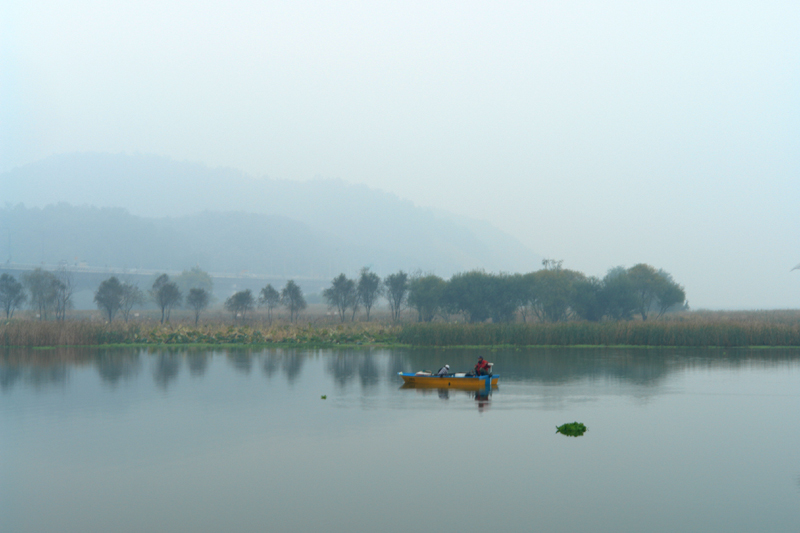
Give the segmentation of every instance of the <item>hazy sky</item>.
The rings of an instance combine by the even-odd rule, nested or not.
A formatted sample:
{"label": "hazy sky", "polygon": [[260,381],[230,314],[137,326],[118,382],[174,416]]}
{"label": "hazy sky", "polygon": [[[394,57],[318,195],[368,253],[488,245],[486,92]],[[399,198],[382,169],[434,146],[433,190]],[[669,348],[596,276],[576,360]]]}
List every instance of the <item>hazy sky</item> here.
{"label": "hazy sky", "polygon": [[142,152],[242,169],[255,175],[304,180],[320,175],[391,191],[416,203],[488,220],[516,236],[542,256],[563,259],[566,267],[601,276],[611,266],[647,262],[670,272],[686,286],[691,307],[800,307],[800,272],[788,272],[800,259],[800,2],[670,1],[423,2],[113,1],[3,1],[0,11],[0,171],[56,153],[79,151]]}

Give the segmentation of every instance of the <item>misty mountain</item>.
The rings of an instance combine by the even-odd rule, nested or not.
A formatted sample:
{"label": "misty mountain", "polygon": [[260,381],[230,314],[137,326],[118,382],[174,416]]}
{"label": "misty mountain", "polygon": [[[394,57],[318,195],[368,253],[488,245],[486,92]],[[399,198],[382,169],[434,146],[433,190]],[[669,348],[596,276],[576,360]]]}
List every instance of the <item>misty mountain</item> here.
{"label": "misty mountain", "polygon": [[224,272],[247,271],[290,275],[331,276],[341,271],[352,272],[367,264],[382,275],[399,269],[431,271],[446,277],[455,272],[477,268],[493,271],[528,271],[537,267],[541,259],[512,237],[487,223],[419,207],[392,194],[336,180],[320,179],[304,182],[251,177],[235,169],[210,167],[156,156],[88,153],[55,156],[0,174],[0,188],[5,206],[1,220],[0,260],[29,263],[81,260],[94,264],[135,268],[185,268],[197,264],[208,270]]}
{"label": "misty mountain", "polygon": [[315,275],[323,272],[311,270],[323,257],[331,261],[337,248],[335,239],[322,235],[293,220],[282,217],[255,214],[206,212],[182,217],[153,219],[135,216],[120,208],[77,207],[62,203],[44,208],[27,208],[20,205],[13,208],[0,209],[0,226],[4,231],[2,249],[5,253],[4,261],[28,264],[55,264],[63,260],[68,264],[86,263],[90,265],[135,269],[154,269],[181,270],[196,265],[215,272],[239,273],[244,270],[261,273]]}

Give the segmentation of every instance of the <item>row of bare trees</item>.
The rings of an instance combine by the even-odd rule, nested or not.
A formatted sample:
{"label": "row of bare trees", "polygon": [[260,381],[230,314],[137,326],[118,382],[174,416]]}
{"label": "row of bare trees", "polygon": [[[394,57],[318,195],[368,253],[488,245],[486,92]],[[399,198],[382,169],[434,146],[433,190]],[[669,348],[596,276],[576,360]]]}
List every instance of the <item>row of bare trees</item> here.
{"label": "row of bare trees", "polygon": [[[112,322],[116,314],[120,312],[127,323],[132,307],[146,303],[147,298],[142,290],[132,283],[121,281],[117,277],[113,276],[101,282],[95,294],[94,300],[98,308],[106,314],[108,321]],[[148,296],[161,312],[161,323],[169,321],[172,309],[181,306],[184,300],[183,294],[177,283],[171,280],[167,274],[159,274],[153,283]],[[211,300],[211,292],[203,287],[191,287],[186,297],[186,306],[194,311],[196,324],[199,319],[200,313],[207,308]]]}
{"label": "row of bare trees", "polygon": [[322,296],[331,309],[335,309],[342,323],[348,319],[354,322],[357,311],[364,308],[366,320],[369,321],[372,308],[381,296],[385,296],[389,303],[393,321],[397,321],[408,297],[409,289],[409,275],[402,271],[389,275],[383,280],[376,274],[365,267],[360,272],[358,279],[348,279],[344,273],[334,278],[330,287],[324,290]]}
{"label": "row of bare trees", "polygon": [[298,318],[300,313],[308,307],[301,288],[293,280],[289,280],[280,292],[270,284],[261,289],[257,301],[250,289],[236,292],[225,301],[224,305],[225,309],[232,313],[234,321],[246,318],[247,313],[253,310],[255,306],[264,307],[267,311],[268,323],[272,325],[272,313],[278,307],[283,305],[289,313],[291,322],[295,322]]}
{"label": "row of bare trees", "polygon": [[28,301],[40,320],[45,320],[52,315],[56,320],[61,321],[65,319],[67,310],[73,307],[72,297],[74,290],[73,275],[63,267],[52,272],[37,268],[21,275],[21,283],[8,273],[0,274],[0,304],[8,319],[12,318],[15,311]]}

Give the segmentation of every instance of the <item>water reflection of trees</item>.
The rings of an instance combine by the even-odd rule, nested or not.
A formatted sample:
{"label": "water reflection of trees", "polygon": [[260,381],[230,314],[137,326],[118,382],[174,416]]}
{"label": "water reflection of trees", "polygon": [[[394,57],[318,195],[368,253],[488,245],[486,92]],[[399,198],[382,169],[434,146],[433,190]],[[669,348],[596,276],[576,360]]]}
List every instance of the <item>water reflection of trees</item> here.
{"label": "water reflection of trees", "polygon": [[479,355],[495,363],[495,372],[502,375],[504,380],[515,380],[535,382],[546,384],[561,384],[587,379],[594,380],[598,379],[613,380],[638,385],[651,386],[660,383],[671,373],[696,369],[736,369],[744,367],[763,368],[800,363],[800,349],[703,349],[681,348],[560,348],[500,349],[476,349],[426,349],[388,350],[390,374],[400,371],[434,370],[447,363],[455,371],[471,370]]}
{"label": "water reflection of trees", "polygon": [[233,369],[244,374],[250,374],[254,365],[261,366],[263,374],[268,380],[279,374],[290,384],[299,378],[309,357],[321,359],[325,373],[332,377],[338,388],[358,383],[363,390],[371,390],[385,380],[392,384],[398,371],[435,370],[446,363],[455,371],[471,370],[480,354],[495,363],[495,371],[502,375],[502,382],[519,381],[556,385],[585,380],[611,380],[647,387],[658,385],[672,373],[703,369],[757,369],[796,365],[800,362],[800,349],[583,348],[481,349],[349,349],[315,350],[293,349],[229,349],[212,352],[205,348],[155,347],[146,348],[71,348],[49,350],[3,349],[0,353],[0,391],[8,391],[20,383],[38,390],[65,384],[73,367],[92,366],[102,381],[112,386],[140,375],[144,359],[148,361],[156,386],[165,389],[177,378],[184,359],[192,376],[204,376],[215,355],[224,356]]}
{"label": "water reflection of trees", "polygon": [[267,378],[271,378],[280,370],[291,385],[299,376],[302,370],[308,352],[289,349],[287,350],[268,350],[262,353],[263,358],[262,371]]}
{"label": "water reflection of trees", "polygon": [[246,375],[250,373],[253,365],[252,356],[251,352],[248,350],[231,350],[226,353],[228,361],[234,369]]}
{"label": "water reflection of trees", "polygon": [[327,355],[326,360],[326,369],[333,377],[336,384],[341,387],[345,387],[357,374],[358,362],[357,356],[350,351],[336,351]]}
{"label": "water reflection of trees", "polygon": [[166,390],[169,384],[177,378],[179,374],[181,364],[182,354],[171,352],[161,352],[155,356],[153,368],[153,378],[156,385],[160,388]]}
{"label": "water reflection of trees", "polygon": [[209,352],[204,350],[200,352],[188,354],[187,361],[191,377],[200,377],[204,375],[207,369],[211,356]]}
{"label": "water reflection of trees", "polygon": [[192,377],[203,377],[213,356],[226,352],[211,352],[206,348],[158,347],[148,349],[148,354],[153,360],[153,379],[158,387],[165,389],[177,378],[184,360]]}
{"label": "water reflection of trees", "polygon": [[0,390],[6,391],[12,388],[17,381],[22,378],[23,373],[21,367],[16,367],[0,366]]}
{"label": "water reflection of trees", "polygon": [[294,351],[283,355],[281,359],[281,368],[286,377],[286,378],[289,383],[293,383],[300,375],[305,361],[305,356],[301,353]]}
{"label": "water reflection of trees", "polygon": [[47,367],[37,367],[31,368],[25,377],[25,382],[37,388],[44,387],[48,385],[55,384],[61,385],[67,381],[68,375],[68,370],[66,365],[56,365]]}
{"label": "water reflection of trees", "polygon": [[300,374],[306,360],[311,357],[319,357],[324,360],[324,366],[325,372],[333,377],[335,383],[340,387],[344,387],[357,379],[364,390],[378,386],[384,375],[383,366],[378,362],[383,360],[383,350],[379,353],[370,349],[352,350],[305,350],[277,349],[263,352],[262,371],[267,378],[271,378],[280,370],[284,375],[288,382],[292,383]]}
{"label": "water reflection of trees", "polygon": [[289,383],[293,383],[300,375],[306,360],[312,352],[302,350],[284,349],[261,350],[256,353],[250,349],[237,349],[226,352],[228,362],[237,370],[245,374],[250,374],[255,359],[261,359],[262,372],[268,378],[272,378],[279,370]]}
{"label": "water reflection of trees", "polygon": [[103,382],[114,386],[122,379],[126,380],[138,374],[141,366],[139,351],[124,351],[105,349],[98,351],[95,362],[98,373]]}
{"label": "water reflection of trees", "polygon": [[4,392],[12,390],[17,384],[22,383],[36,390],[42,390],[53,387],[62,387],[68,380],[70,368],[74,364],[86,364],[86,358],[79,356],[84,350],[73,348],[61,348],[49,350],[39,350],[28,348],[11,348],[5,347],[0,352],[0,389]]}
{"label": "water reflection of trees", "polygon": [[326,371],[333,376],[335,383],[342,388],[357,378],[362,388],[366,390],[372,389],[380,383],[382,372],[376,361],[378,356],[371,350],[338,350],[325,352],[324,356],[326,360]]}
{"label": "water reflection of trees", "polygon": [[358,368],[358,374],[362,388],[369,389],[376,387],[380,380],[380,370],[375,361],[376,359],[374,355],[369,353],[362,356]]}
{"label": "water reflection of trees", "polygon": [[262,368],[263,372],[267,378],[271,378],[278,371],[280,364],[280,358],[274,353],[267,353],[264,358]]}
{"label": "water reflection of trees", "polygon": [[28,367],[12,367],[0,366],[0,390],[6,391],[9,390],[20,381],[36,389],[41,389],[50,386],[56,385],[61,386],[66,382],[68,375],[67,365],[56,365]]}

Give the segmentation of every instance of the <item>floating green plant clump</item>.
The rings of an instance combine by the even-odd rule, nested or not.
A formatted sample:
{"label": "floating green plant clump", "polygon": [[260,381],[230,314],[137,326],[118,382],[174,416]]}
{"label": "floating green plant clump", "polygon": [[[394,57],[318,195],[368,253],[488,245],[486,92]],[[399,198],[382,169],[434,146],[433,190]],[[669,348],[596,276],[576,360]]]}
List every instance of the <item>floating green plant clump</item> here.
{"label": "floating green plant clump", "polygon": [[557,432],[565,435],[575,437],[582,436],[587,430],[586,426],[582,423],[575,422],[571,423],[567,423],[557,427]]}

